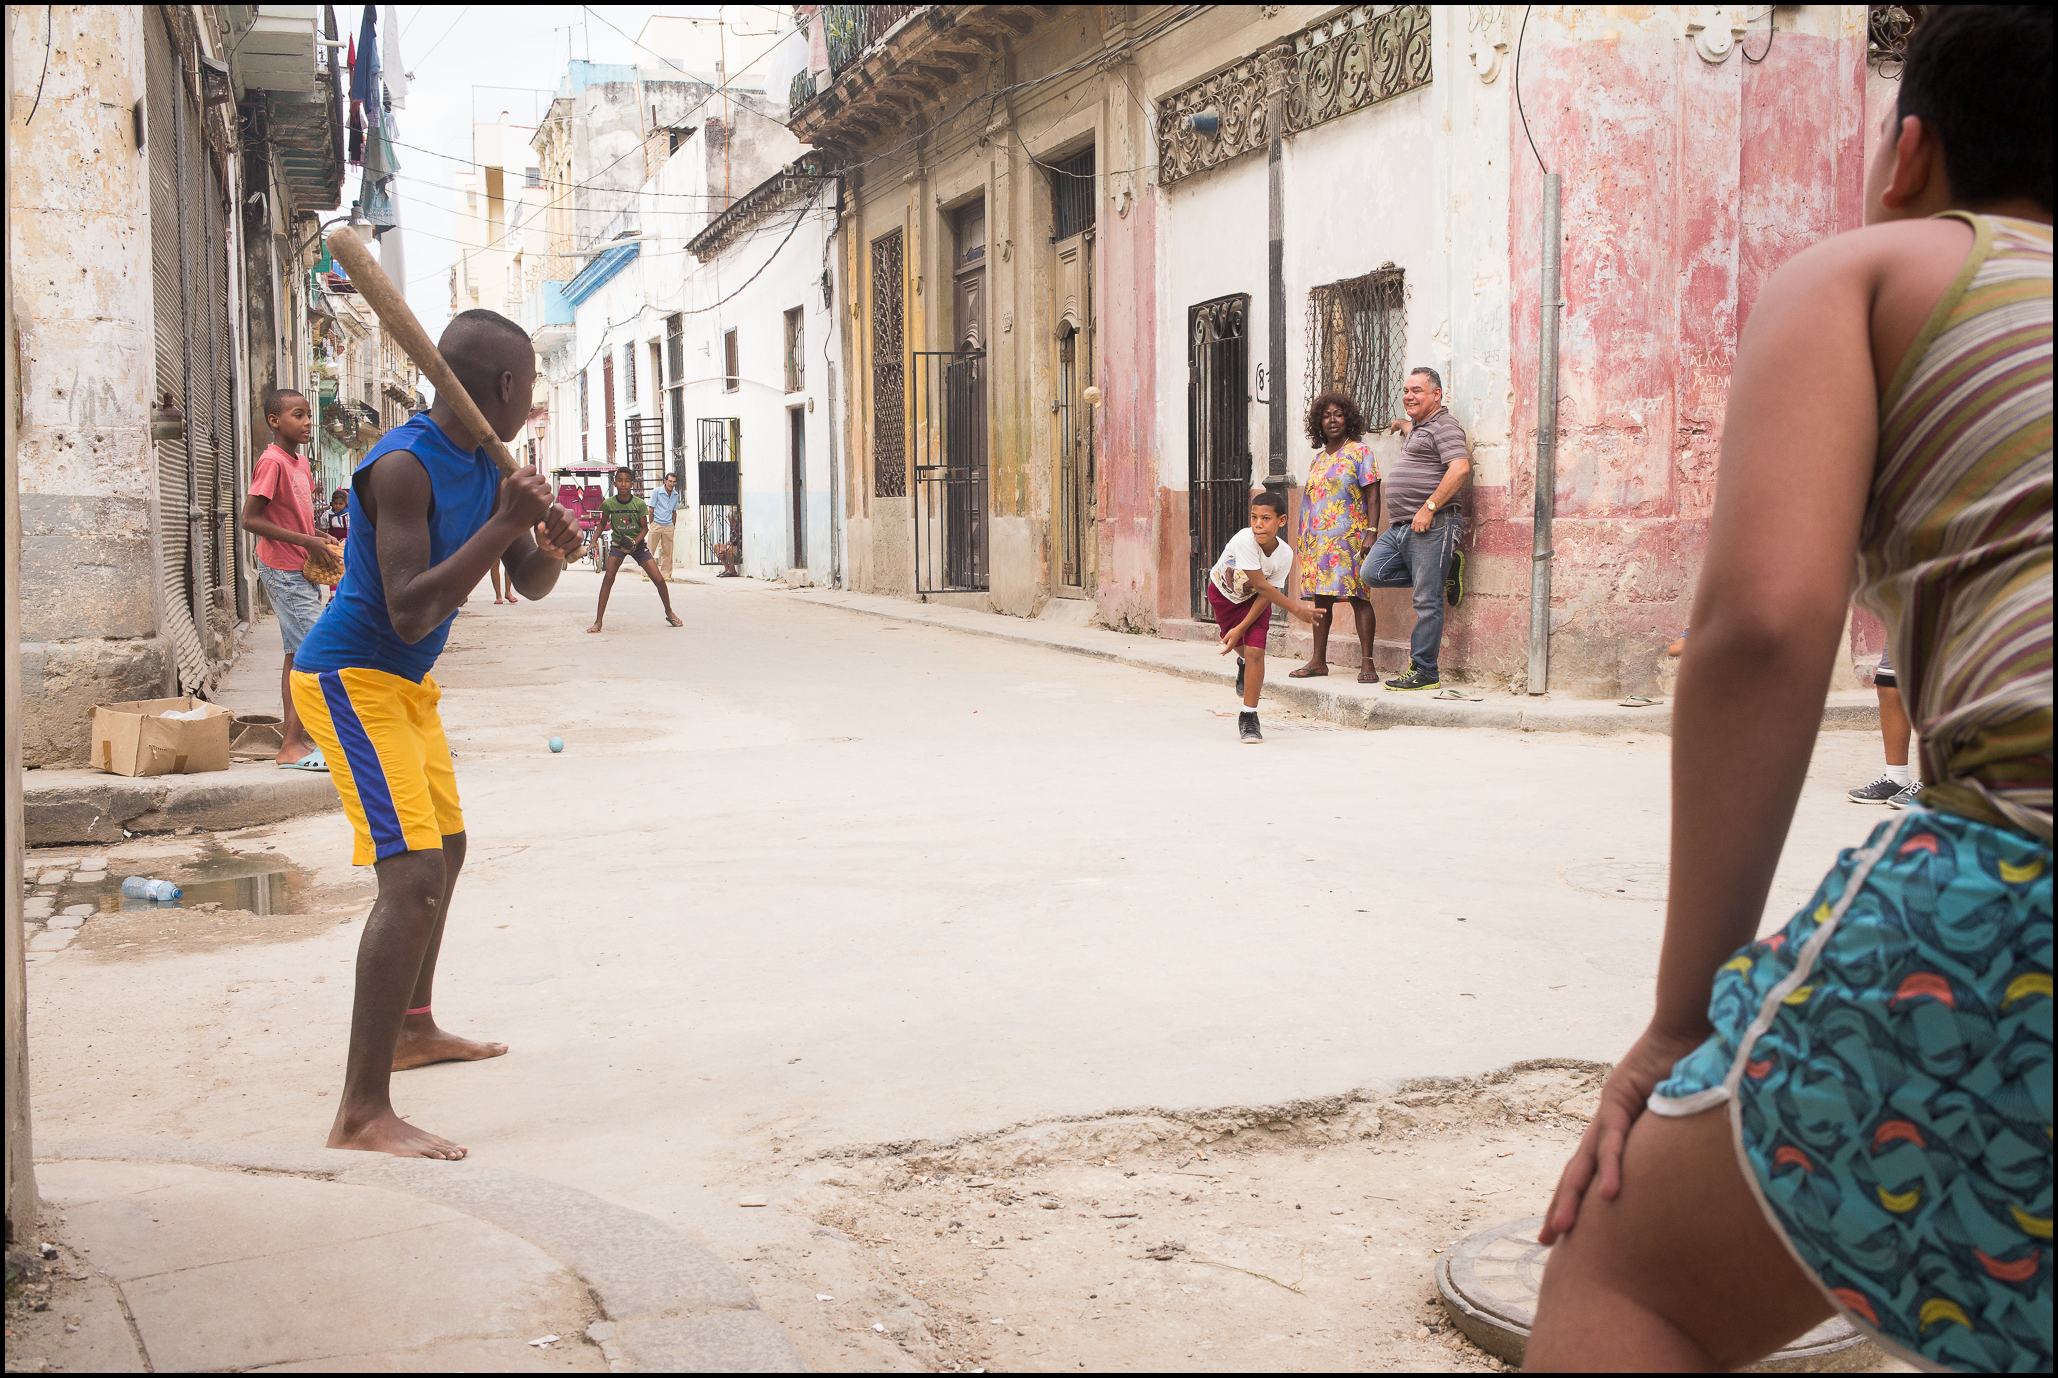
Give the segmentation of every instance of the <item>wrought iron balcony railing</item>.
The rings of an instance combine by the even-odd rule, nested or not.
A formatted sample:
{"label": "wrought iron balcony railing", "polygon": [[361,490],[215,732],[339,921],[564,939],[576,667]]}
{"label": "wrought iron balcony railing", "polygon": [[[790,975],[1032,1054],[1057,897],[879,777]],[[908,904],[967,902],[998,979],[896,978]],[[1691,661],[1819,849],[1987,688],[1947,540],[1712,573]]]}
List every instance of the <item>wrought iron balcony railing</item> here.
{"label": "wrought iron balcony railing", "polygon": [[822,6],[824,31],[831,77],[839,75],[910,15],[926,7],[921,5],[878,5],[847,4]]}

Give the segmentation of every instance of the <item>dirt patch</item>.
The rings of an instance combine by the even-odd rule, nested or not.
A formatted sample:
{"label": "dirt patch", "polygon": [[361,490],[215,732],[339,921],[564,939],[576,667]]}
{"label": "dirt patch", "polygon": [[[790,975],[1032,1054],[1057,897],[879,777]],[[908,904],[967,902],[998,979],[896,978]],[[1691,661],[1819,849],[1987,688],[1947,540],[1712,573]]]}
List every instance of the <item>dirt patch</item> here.
{"label": "dirt patch", "polygon": [[1597,1095],[1603,1069],[1586,1063],[1532,1062],[1478,1079],[1418,1081],[1386,1094],[1358,1093],[1276,1106],[1188,1112],[1150,1109],[1024,1125],[944,1143],[905,1143],[848,1149],[801,1164],[791,1200],[775,1202],[814,1220],[818,1237],[846,1243],[863,1265],[864,1285],[809,1296],[794,1280],[822,1276],[821,1262],[799,1247],[769,1246],[742,1266],[812,1367],[848,1368],[859,1353],[878,1367],[882,1340],[899,1349],[897,1366],[942,1371],[1184,1369],[1232,1371],[1390,1369],[1496,1371],[1505,1367],[1458,1335],[1435,1298],[1431,1273],[1438,1254],[1472,1229],[1540,1211]]}
{"label": "dirt patch", "polygon": [[[1475,1079],[1423,1079],[1380,1094],[1362,1092],[1264,1107],[1179,1112],[1155,1108],[1024,1124],[944,1142],[873,1145],[824,1154],[799,1165],[790,1200],[771,1201],[813,1221],[800,1242],[764,1245],[738,1264],[812,1369],[956,1371],[1509,1371],[1457,1331],[1434,1293],[1436,1260],[1470,1232],[1540,1212],[1595,1103],[1606,1068],[1582,1061],[1536,1060]],[[1912,1371],[1867,1349],[1873,1371]]]}

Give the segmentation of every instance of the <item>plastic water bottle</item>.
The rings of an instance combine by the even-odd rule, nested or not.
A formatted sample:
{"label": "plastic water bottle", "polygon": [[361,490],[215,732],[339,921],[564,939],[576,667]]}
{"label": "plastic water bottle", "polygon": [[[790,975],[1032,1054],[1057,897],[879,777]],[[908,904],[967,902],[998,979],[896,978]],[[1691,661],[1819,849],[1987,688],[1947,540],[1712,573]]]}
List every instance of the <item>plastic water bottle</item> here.
{"label": "plastic water bottle", "polygon": [[121,889],[125,897],[163,903],[178,901],[182,894],[181,888],[168,880],[131,876],[123,881]]}

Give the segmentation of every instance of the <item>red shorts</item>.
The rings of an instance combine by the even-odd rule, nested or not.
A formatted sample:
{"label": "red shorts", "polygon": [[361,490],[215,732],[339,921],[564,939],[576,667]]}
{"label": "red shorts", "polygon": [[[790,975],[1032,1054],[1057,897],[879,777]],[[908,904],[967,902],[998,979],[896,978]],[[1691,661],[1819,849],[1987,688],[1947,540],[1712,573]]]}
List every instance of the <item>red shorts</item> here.
{"label": "red shorts", "polygon": [[[1210,579],[1206,587],[1206,594],[1220,633],[1228,633],[1238,626],[1251,611],[1252,602],[1236,603],[1229,601]],[[1268,606],[1262,610],[1237,644],[1263,650],[1266,646],[1271,618]]]}

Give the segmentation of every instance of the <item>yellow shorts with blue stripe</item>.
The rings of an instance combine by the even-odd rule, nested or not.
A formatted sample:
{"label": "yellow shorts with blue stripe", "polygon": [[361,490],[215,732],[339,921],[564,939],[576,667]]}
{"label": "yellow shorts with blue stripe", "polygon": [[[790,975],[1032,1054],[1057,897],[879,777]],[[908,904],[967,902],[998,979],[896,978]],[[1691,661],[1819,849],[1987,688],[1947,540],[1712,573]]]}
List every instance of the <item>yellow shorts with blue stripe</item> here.
{"label": "yellow shorts with blue stripe", "polygon": [[291,683],[295,704],[309,737],[320,747],[355,835],[353,865],[368,865],[408,851],[441,849],[443,837],[464,831],[452,757],[438,709],[441,693],[432,676],[417,682],[384,671],[354,667],[318,673],[294,671]]}

